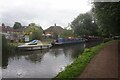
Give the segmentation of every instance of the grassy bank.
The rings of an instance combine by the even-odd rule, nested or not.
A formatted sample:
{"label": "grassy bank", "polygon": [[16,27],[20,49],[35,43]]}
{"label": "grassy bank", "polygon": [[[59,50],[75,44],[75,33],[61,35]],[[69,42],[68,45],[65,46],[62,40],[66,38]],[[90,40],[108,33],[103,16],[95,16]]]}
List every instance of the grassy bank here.
{"label": "grassy bank", "polygon": [[67,80],[74,80],[72,79],[80,75],[83,71],[92,58],[103,48],[104,48],[104,46],[112,42],[113,41],[108,41],[110,42],[102,43],[101,44],[91,48],[87,49],[85,49],[83,53],[76,59],[74,61],[71,65],[67,66],[64,71],[60,72],[54,79],[58,79],[59,77],[59,80],[64,80],[62,79]]}

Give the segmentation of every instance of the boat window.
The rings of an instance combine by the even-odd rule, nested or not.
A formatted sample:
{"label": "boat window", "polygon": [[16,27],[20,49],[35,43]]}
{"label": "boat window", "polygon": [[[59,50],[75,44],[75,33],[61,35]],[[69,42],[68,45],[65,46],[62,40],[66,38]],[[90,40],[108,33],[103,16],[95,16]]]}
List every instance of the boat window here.
{"label": "boat window", "polygon": [[37,40],[33,40],[32,43],[37,43]]}

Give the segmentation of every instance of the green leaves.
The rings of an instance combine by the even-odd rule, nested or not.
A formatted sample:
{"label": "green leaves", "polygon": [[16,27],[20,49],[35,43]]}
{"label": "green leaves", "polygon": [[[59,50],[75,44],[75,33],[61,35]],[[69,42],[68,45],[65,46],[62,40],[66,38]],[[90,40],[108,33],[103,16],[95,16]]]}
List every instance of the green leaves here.
{"label": "green leaves", "polygon": [[18,29],[22,27],[21,23],[17,22],[15,22],[13,27],[14,29]]}
{"label": "green leaves", "polygon": [[38,40],[42,39],[43,30],[42,29],[40,26],[29,26],[27,29],[26,27],[25,34],[29,34],[30,38],[30,40],[38,39]]}
{"label": "green leaves", "polygon": [[39,30],[37,29],[33,31],[32,34],[32,40],[36,39],[40,40],[42,37],[42,32]]}
{"label": "green leaves", "polygon": [[118,22],[120,19],[120,13],[119,15],[120,11],[120,6],[119,2],[117,3],[103,2],[95,2],[94,5],[94,10],[95,16],[97,19],[97,23],[99,27],[100,25],[100,27],[102,31],[101,30],[102,35],[110,36],[111,34],[114,35],[120,35],[120,31],[119,22]]}
{"label": "green leaves", "polygon": [[71,27],[74,31],[74,34],[77,34],[78,36],[87,35],[98,35],[96,34],[97,32],[97,26],[95,22],[93,22],[92,13],[88,12],[90,13],[81,14],[76,18],[74,20],[71,25]]}
{"label": "green leaves", "polygon": [[64,31],[61,35],[61,37],[66,38],[75,36],[74,35],[72,30],[71,30],[64,29]]}

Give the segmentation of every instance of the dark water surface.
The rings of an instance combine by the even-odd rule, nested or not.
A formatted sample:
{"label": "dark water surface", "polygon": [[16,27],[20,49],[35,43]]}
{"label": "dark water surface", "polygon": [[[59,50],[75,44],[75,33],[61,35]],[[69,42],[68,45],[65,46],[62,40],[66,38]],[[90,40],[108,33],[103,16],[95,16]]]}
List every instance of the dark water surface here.
{"label": "dark water surface", "polygon": [[30,51],[15,51],[12,53],[8,55],[5,55],[3,56],[2,75],[3,78],[52,78],[56,76],[60,71],[64,70],[64,67],[72,63],[75,58],[76,58],[83,52],[84,48],[89,47],[95,46],[96,45],[101,42],[93,42],[89,43],[85,43],[70,45],[54,47],[48,50],[44,50]]}

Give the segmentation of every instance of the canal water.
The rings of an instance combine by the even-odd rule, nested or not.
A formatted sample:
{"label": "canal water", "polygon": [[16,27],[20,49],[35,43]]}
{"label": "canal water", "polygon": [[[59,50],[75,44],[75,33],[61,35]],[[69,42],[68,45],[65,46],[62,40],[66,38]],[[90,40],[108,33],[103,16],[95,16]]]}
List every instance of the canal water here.
{"label": "canal water", "polygon": [[66,66],[71,64],[74,60],[76,58],[83,52],[84,48],[87,48],[92,47],[100,43],[98,42],[93,42],[89,43],[85,43],[77,44],[62,46],[53,47],[50,49],[45,50],[29,51],[14,51],[8,55],[3,55],[2,72],[2,77],[5,78],[52,78],[56,76],[60,71],[64,70],[64,69]]}

